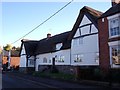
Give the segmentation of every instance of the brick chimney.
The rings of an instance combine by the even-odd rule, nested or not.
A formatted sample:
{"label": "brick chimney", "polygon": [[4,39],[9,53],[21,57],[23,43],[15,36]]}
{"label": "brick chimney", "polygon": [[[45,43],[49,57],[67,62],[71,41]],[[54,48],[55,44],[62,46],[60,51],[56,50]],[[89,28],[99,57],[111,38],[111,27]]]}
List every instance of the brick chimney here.
{"label": "brick chimney", "polygon": [[120,0],[111,0],[112,7],[113,6],[117,4],[120,3]]}
{"label": "brick chimney", "polygon": [[49,32],[47,35],[47,38],[50,38],[51,36],[51,34]]}

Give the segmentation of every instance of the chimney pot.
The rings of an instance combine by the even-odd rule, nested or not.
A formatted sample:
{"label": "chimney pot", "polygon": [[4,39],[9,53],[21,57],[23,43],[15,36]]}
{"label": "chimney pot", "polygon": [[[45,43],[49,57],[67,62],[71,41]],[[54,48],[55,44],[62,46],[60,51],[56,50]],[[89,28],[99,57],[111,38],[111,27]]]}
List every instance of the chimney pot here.
{"label": "chimney pot", "polygon": [[116,4],[120,3],[120,0],[111,0],[112,2],[112,6],[116,5]]}
{"label": "chimney pot", "polygon": [[47,38],[50,38],[51,36],[51,34],[49,32],[47,35]]}

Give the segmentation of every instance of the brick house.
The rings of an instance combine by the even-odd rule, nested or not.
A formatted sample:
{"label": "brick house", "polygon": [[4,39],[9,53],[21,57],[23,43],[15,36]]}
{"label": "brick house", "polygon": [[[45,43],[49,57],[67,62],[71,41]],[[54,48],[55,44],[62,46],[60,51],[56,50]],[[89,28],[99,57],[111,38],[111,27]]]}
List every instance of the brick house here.
{"label": "brick house", "polygon": [[[11,50],[10,64],[11,69],[12,67],[15,68],[19,67],[20,61],[19,52],[17,51]],[[2,63],[3,67],[6,67],[7,69],[8,65],[8,58],[9,52],[4,50],[3,49],[3,53],[4,53],[2,57]]]}
{"label": "brick house", "polygon": [[[110,68],[120,68],[120,3],[118,2],[117,3],[113,2],[112,3],[112,7],[109,9],[103,14],[102,15],[99,19],[98,21],[99,35],[99,46],[100,52],[99,50],[100,54],[100,67],[103,72],[108,72]],[[118,1],[120,1],[120,0],[115,0]]]}

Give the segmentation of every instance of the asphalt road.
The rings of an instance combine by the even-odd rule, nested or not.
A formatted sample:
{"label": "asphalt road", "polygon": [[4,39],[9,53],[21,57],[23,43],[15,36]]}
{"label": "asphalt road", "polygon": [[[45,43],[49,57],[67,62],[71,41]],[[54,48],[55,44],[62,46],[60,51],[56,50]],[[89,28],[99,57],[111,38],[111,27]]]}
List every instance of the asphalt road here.
{"label": "asphalt road", "polygon": [[18,77],[5,74],[3,74],[2,77],[2,87],[3,89],[8,88],[47,88],[44,86],[36,84],[33,82],[28,81],[27,79],[21,78]]}
{"label": "asphalt road", "polygon": [[46,88],[44,89],[48,88],[46,89],[50,88],[51,89],[52,87],[52,90],[54,89],[57,90],[65,90],[66,88],[74,90],[78,89],[81,90],[83,89],[88,90],[90,89],[95,90],[101,90],[105,89],[109,90],[108,89],[107,87],[103,87],[94,85],[89,85],[74,83],[63,81],[56,80],[45,78],[41,78],[35,77],[28,75],[20,75],[16,73],[4,73],[2,76],[2,86],[3,90],[6,89],[14,88],[15,89],[20,88],[18,89],[23,88],[27,88],[25,89],[31,88],[35,89],[36,88],[44,88],[42,89]]}

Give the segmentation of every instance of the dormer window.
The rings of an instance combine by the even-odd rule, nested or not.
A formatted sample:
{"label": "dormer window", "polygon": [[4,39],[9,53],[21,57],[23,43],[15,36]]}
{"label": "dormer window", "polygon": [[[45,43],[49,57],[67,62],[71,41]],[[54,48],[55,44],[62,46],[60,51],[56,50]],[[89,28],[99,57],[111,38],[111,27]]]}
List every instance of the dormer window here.
{"label": "dormer window", "polygon": [[120,17],[115,17],[117,18],[111,18],[109,21],[109,36],[112,37],[120,36]]}
{"label": "dormer window", "polygon": [[62,48],[62,43],[58,43],[57,45],[56,43],[56,50],[60,50],[61,46]]}

